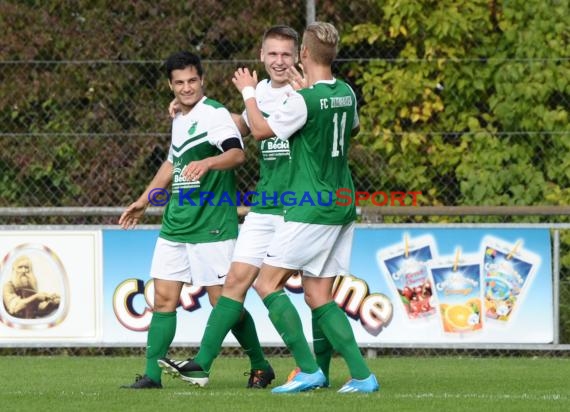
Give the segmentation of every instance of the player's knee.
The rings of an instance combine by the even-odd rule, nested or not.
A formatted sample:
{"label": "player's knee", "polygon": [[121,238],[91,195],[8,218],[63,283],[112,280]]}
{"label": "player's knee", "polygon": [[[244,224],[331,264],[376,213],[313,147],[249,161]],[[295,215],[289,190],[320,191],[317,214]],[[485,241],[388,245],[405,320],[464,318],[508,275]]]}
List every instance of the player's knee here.
{"label": "player's knee", "polygon": [[263,299],[268,295],[273,292],[270,287],[262,282],[257,281],[253,285],[254,289],[260,297],[262,299]]}
{"label": "player's knee", "polygon": [[172,297],[167,295],[159,294],[155,294],[154,301],[153,310],[157,312],[170,312],[175,311],[179,301],[178,297]]}
{"label": "player's knee", "polygon": [[153,310],[156,312],[174,312],[176,309],[176,304],[170,301],[156,301],[155,299]]}
{"label": "player's knee", "polygon": [[314,309],[318,307],[318,302],[312,294],[305,292],[304,299],[307,305],[310,309]]}
{"label": "player's knee", "polygon": [[224,284],[224,289],[234,289],[239,285],[240,281],[240,279],[236,276],[236,272],[230,270],[227,275]]}
{"label": "player's knee", "polygon": [[232,280],[228,279],[224,285],[224,296],[231,298],[235,300],[242,301],[247,293],[249,286],[247,283],[240,282],[236,280]]}
{"label": "player's knee", "polygon": [[332,300],[332,297],[328,294],[323,294],[312,292],[305,290],[304,299],[306,303],[311,309],[315,309],[326,304]]}

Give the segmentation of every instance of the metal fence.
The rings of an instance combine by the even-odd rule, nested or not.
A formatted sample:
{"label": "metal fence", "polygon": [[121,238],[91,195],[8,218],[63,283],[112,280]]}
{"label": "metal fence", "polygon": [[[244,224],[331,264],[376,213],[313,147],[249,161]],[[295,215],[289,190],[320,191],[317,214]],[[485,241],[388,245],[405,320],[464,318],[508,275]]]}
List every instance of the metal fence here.
{"label": "metal fence", "polygon": [[[559,48],[539,54],[528,51],[510,55],[498,51],[484,57],[465,49],[459,58],[449,54],[419,57],[405,51],[405,45],[422,51],[434,40],[428,36],[453,28],[436,25],[441,17],[437,2],[337,1],[294,0],[286,2],[192,0],[175,4],[164,0],[136,6],[102,1],[110,10],[79,1],[73,8],[66,1],[52,0],[46,3],[9,1],[1,6],[7,22],[5,37],[0,43],[0,56],[18,56],[17,60],[0,59],[0,207],[109,207],[126,205],[141,192],[164,158],[168,149],[170,124],[166,110],[171,97],[161,60],[124,58],[128,56],[161,56],[181,46],[200,53],[204,60],[207,95],[224,103],[231,111],[242,112],[243,104],[230,79],[234,69],[244,65],[264,72],[257,59],[261,34],[270,24],[288,24],[300,31],[314,19],[334,22],[343,38],[334,72],[352,84],[359,99],[363,131],[352,145],[349,153],[356,189],[365,192],[387,191],[421,192],[417,203],[422,206],[567,205],[570,200],[570,130],[567,123],[570,101],[565,71],[570,58]],[[470,4],[450,1],[450,13],[472,8],[480,13],[479,18],[493,22],[517,8],[519,3],[476,0]],[[258,178],[257,148],[248,140],[246,164],[238,170],[238,190],[252,190]],[[509,98],[548,114],[537,118],[532,111],[501,115],[501,125],[483,125],[491,112],[496,114],[509,109],[504,100]],[[109,219],[67,220],[61,216],[52,223],[111,223]],[[356,38],[354,27],[376,25],[368,38]],[[402,34],[419,22],[427,27],[412,39]],[[39,37],[34,42],[18,36],[24,25]],[[130,19],[140,21],[124,33],[115,26]],[[121,38],[96,37],[102,26]],[[556,27],[551,37],[562,43],[568,38]],[[417,20],[418,9],[428,11],[430,23]],[[48,24],[60,11],[62,28]],[[402,20],[397,17],[398,7],[412,14]],[[93,59],[97,54],[121,57],[113,60]],[[76,51],[72,60],[65,46]],[[401,101],[390,100],[399,93],[403,94]],[[450,48],[464,47],[453,40]],[[561,5],[554,2],[552,16]],[[26,7],[37,7],[26,16]],[[162,32],[157,39],[150,30]],[[525,220],[546,221],[533,216]],[[527,80],[533,87],[522,88]],[[380,95],[370,89],[381,88]]]}
{"label": "metal fence", "polygon": [[[165,157],[168,149],[170,124],[167,111],[172,95],[160,71],[162,63],[157,61],[131,62],[120,61],[0,62],[0,94],[4,97],[0,103],[0,139],[3,148],[0,154],[0,206],[117,206],[126,204],[140,193]],[[366,130],[351,146],[349,154],[356,190],[372,192],[382,190],[420,191],[419,205],[461,205],[484,204],[490,206],[516,204],[551,205],[564,204],[570,177],[564,170],[569,161],[566,155],[570,141],[570,133],[558,130],[498,130],[493,133],[480,133],[456,129],[441,130],[436,125],[418,130],[390,131],[390,135],[371,142]],[[208,95],[222,101],[234,112],[241,112],[243,105],[230,80],[234,66],[244,64],[254,67],[260,63],[249,61],[205,61]],[[239,190],[254,189],[258,176],[258,152],[254,141],[246,138],[248,160],[237,172]],[[13,81],[22,73],[29,74],[32,90],[23,93],[20,84]],[[443,164],[430,150],[449,150],[449,161]],[[381,113],[364,112],[361,121],[370,126]],[[348,59],[338,68],[342,77],[358,59]],[[490,146],[488,154],[503,153],[501,160],[493,157],[486,164],[485,151],[479,148]],[[482,152],[481,158],[472,157],[469,150]],[[450,93],[445,99],[452,101],[462,99]],[[562,170],[556,178],[551,175],[557,166]],[[96,85],[90,79],[94,71],[98,72]],[[372,102],[361,101],[361,108],[366,109]],[[469,149],[460,148],[469,140]],[[486,193],[493,194],[492,198],[485,198]],[[117,94],[119,88],[127,88]],[[36,96],[30,101],[29,94]]]}

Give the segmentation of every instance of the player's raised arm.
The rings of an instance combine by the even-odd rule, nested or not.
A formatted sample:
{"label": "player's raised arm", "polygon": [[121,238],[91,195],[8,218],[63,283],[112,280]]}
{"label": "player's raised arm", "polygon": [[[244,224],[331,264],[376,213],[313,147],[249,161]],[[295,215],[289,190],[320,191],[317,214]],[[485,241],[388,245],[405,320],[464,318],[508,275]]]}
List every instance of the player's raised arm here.
{"label": "player's raised arm", "polygon": [[253,137],[257,140],[263,140],[275,136],[268,124],[262,113],[258,107],[255,97],[255,88],[258,82],[257,78],[257,74],[254,70],[251,74],[248,68],[238,68],[234,74],[232,81],[238,90],[242,95],[245,103],[249,124],[249,128]]}

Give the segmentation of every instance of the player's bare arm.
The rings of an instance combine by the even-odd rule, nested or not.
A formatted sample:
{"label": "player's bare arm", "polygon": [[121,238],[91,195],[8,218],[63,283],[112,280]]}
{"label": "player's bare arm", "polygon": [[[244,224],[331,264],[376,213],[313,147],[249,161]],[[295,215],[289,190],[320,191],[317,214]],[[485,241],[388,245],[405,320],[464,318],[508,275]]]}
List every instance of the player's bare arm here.
{"label": "player's bare arm", "polygon": [[244,137],[250,134],[250,132],[249,128],[243,118],[240,114],[232,113],[231,112],[232,119],[238,128],[239,131],[242,137]]}
{"label": "player's bare arm", "polygon": [[160,188],[164,189],[168,187],[172,179],[173,166],[171,162],[165,160],[144,192],[137,200],[127,207],[120,217],[118,224],[124,229],[134,228],[139,222],[149,204],[149,200],[148,198],[150,193],[153,189]]}
{"label": "player's bare arm", "polygon": [[242,149],[232,148],[219,155],[213,156],[197,161],[192,161],[186,166],[182,172],[182,176],[189,181],[197,181],[210,170],[226,170],[236,168],[245,162],[245,155]]}
{"label": "player's bare arm", "polygon": [[[246,68],[240,68],[235,71],[232,81],[238,90],[243,95],[252,136],[257,140],[264,140],[275,135],[269,126],[258,106],[255,97],[255,86],[258,84],[256,71],[251,72]],[[246,93],[244,96],[244,89]]]}

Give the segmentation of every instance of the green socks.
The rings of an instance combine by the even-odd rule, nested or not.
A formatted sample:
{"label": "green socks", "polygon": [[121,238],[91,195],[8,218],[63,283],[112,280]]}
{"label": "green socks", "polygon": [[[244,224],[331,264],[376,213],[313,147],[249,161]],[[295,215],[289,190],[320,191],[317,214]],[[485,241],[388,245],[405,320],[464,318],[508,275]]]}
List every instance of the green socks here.
{"label": "green socks", "polygon": [[205,372],[209,373],[213,362],[220,352],[223,341],[230,330],[239,320],[243,311],[243,303],[221,296],[213,309],[208,319],[207,325],[202,338],[199,351],[193,360],[200,365]]}
{"label": "green socks", "polygon": [[332,301],[313,310],[313,318],[316,319],[322,331],[326,336],[336,351],[339,352],[346,362],[352,378],[357,379],[364,379],[370,376],[371,372],[366,364],[354,337],[352,329],[345,314],[334,301]]}
{"label": "green socks", "polygon": [[298,367],[305,373],[313,373],[317,371],[319,367],[314,358],[303,332],[302,322],[296,309],[284,291],[280,290],[265,297],[263,301],[269,312],[269,317],[278,332],[294,357]]}
{"label": "green socks", "polygon": [[250,359],[251,369],[261,369],[265,370],[269,368],[269,364],[265,358],[257,333],[253,318],[247,310],[243,309],[241,319],[230,329]]}
{"label": "green socks", "polygon": [[176,330],[176,312],[153,312],[152,317],[147,336],[146,361],[146,368],[145,373],[149,378],[158,383],[161,383],[161,370],[157,363],[158,359],[165,357],[174,338]]}
{"label": "green socks", "polygon": [[326,377],[327,381],[329,380],[329,375],[330,363],[333,353],[333,348],[331,344],[328,339],[323,332],[314,313],[313,312],[312,321],[313,343],[313,349],[316,359],[317,363]]}
{"label": "green socks", "polygon": [[221,296],[210,314],[198,353],[194,360],[202,367],[205,372],[209,373],[213,363],[220,351],[224,340],[230,329],[250,359],[251,369],[267,369],[269,365],[264,356],[257,334],[255,325],[252,317],[243,307],[243,303]]}

